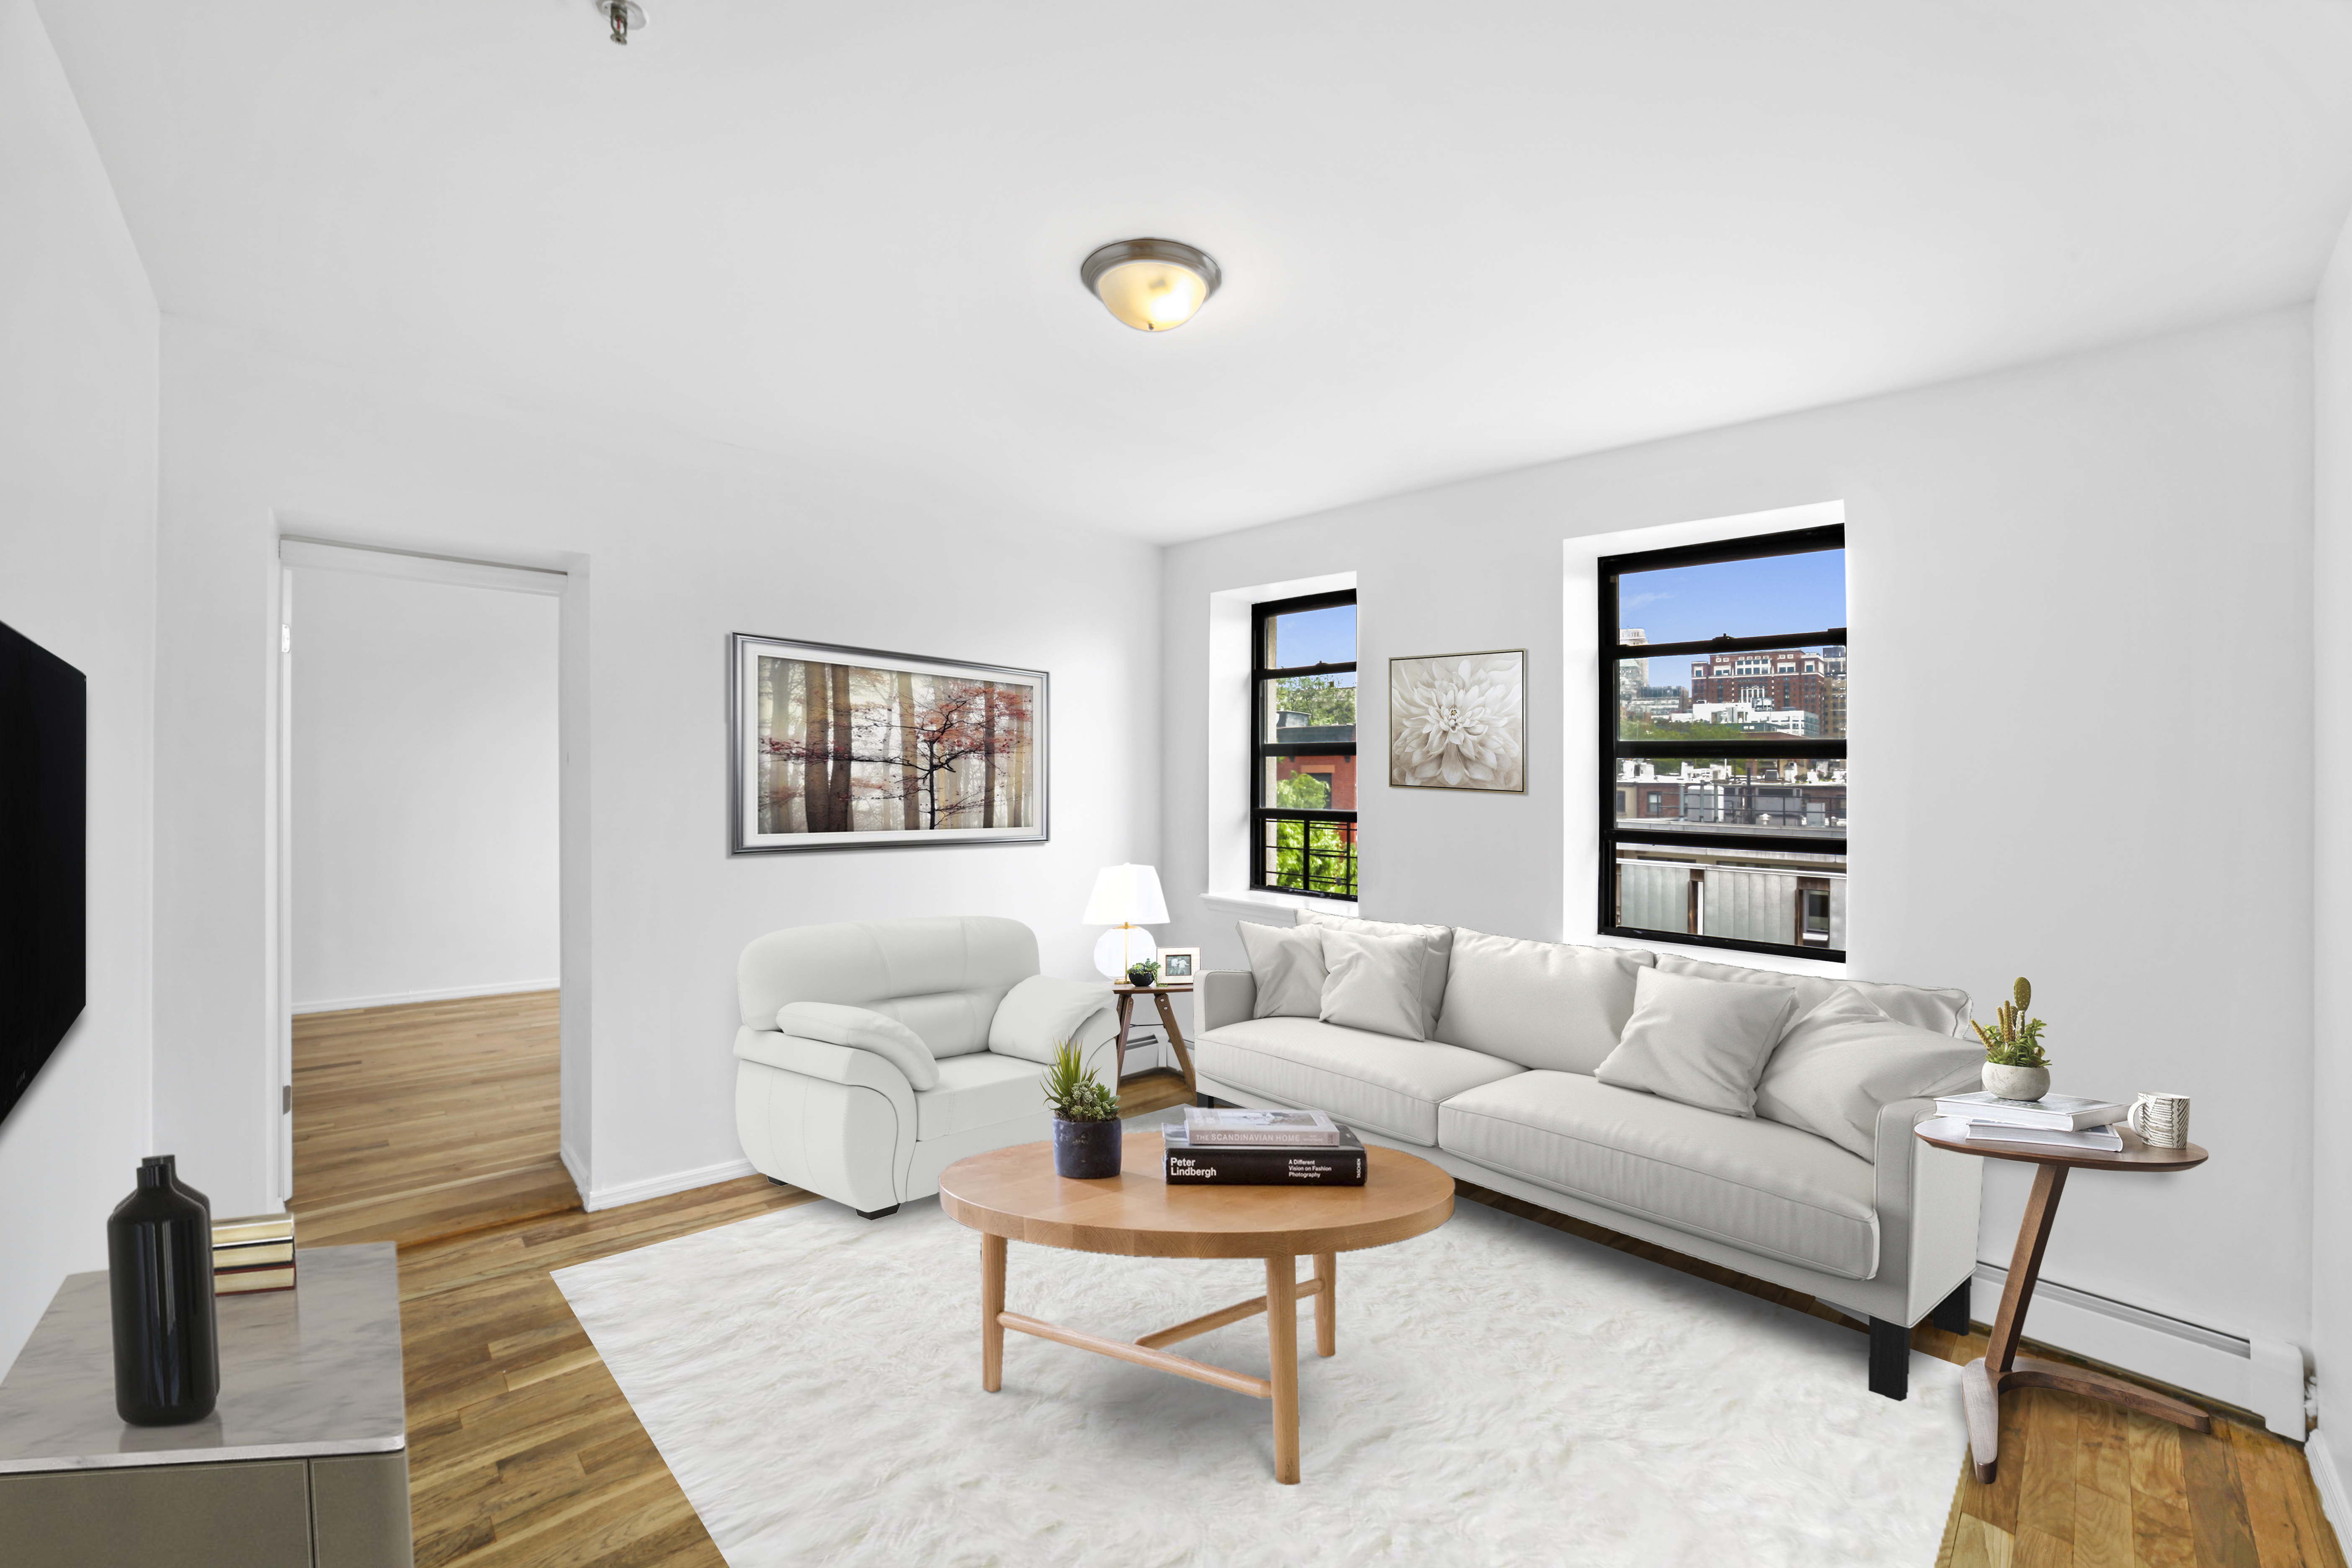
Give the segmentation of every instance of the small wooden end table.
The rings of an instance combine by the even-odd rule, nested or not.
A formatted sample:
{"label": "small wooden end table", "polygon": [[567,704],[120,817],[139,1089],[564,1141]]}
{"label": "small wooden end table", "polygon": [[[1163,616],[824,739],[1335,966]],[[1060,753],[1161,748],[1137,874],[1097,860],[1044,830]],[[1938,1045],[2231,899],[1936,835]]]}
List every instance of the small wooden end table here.
{"label": "small wooden end table", "polygon": [[1931,1132],[1925,1124],[1915,1131],[1923,1142],[1946,1150],[2033,1164],[2037,1167],[1986,1355],[1964,1368],[1962,1387],[1974,1468],[1979,1482],[1995,1480],[1999,1448],[1999,1394],[2014,1386],[2054,1388],[2115,1403],[2202,1433],[2211,1430],[2210,1415],[2191,1405],[2104,1374],[2015,1354],[2069,1169],[2076,1168],[2132,1173],[2184,1172],[2206,1162],[2207,1151],[2193,1143],[2176,1150],[2149,1146],[2126,1125],[2116,1127],[2125,1147],[2119,1152],[1987,1142]]}
{"label": "small wooden end table", "polygon": [[1118,998],[1118,1030],[1117,1050],[1123,1075],[1124,1055],[1136,996],[1148,994],[1155,1000],[1160,1016],[1175,1048],[1188,1089],[1198,1095],[1197,1080],[1187,1046],[1176,1021],[1170,996],[1191,994],[1191,988],[1158,984],[1145,988],[1118,982],[1112,987]]}
{"label": "small wooden end table", "polygon": [[[982,1233],[982,1386],[1000,1392],[1004,1331],[1009,1329],[1272,1401],[1276,1479],[1287,1485],[1300,1480],[1297,1384],[1297,1302],[1314,1300],[1318,1355],[1336,1354],[1336,1254],[1408,1239],[1440,1226],[1453,1214],[1454,1181],[1442,1168],[1397,1150],[1371,1144],[1363,1187],[1169,1185],[1161,1176],[1160,1134],[1149,1131],[1126,1134],[1121,1175],[1081,1182],[1055,1175],[1050,1142],[1003,1148],[955,1163],[940,1175],[941,1206],[957,1221]],[[1003,1310],[1009,1239],[1072,1250],[1133,1257],[1265,1259],[1266,1293],[1127,1342]],[[1272,1376],[1263,1378],[1171,1353],[1164,1347],[1261,1313],[1266,1316]],[[1314,1258],[1312,1279],[1297,1279],[1297,1258]]]}

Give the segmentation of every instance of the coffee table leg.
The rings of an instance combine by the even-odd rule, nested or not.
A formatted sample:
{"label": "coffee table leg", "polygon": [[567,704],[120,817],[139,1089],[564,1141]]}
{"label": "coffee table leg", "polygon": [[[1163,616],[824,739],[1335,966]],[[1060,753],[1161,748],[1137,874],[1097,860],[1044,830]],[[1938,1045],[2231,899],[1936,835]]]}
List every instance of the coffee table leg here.
{"label": "coffee table leg", "polygon": [[1007,1251],[1007,1239],[996,1234],[982,1234],[982,1342],[983,1390],[1000,1392],[1004,1331],[1001,1319],[1004,1305]]}
{"label": "coffee table leg", "polygon": [[1266,1259],[1266,1313],[1270,1349],[1276,1479],[1282,1484],[1297,1484],[1300,1479],[1297,1385],[1297,1342],[1296,1258],[1283,1255]]}
{"label": "coffee table leg", "polygon": [[1316,1299],[1317,1353],[1324,1358],[1336,1354],[1336,1253],[1322,1253],[1315,1256],[1315,1278],[1320,1282],[1321,1289]]}

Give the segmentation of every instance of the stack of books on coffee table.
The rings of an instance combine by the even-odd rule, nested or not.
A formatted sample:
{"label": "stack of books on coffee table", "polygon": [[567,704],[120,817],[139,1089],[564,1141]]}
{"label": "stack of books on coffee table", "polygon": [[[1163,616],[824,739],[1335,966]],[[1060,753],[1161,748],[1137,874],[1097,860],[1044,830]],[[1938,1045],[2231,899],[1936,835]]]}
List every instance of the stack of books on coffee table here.
{"label": "stack of books on coffee table", "polygon": [[2050,1094],[2036,1101],[2005,1100],[1984,1090],[1938,1098],[1936,1108],[1948,1129],[1971,1141],[2116,1152],[2124,1147],[2114,1124],[2126,1121],[2129,1108],[2113,1102]]}
{"label": "stack of books on coffee table", "polygon": [[1204,1109],[1187,1108],[1184,1123],[1163,1125],[1164,1176],[1171,1184],[1222,1184],[1361,1186],[1365,1182],[1368,1163],[1363,1144],[1350,1128],[1334,1122],[1324,1111],[1309,1110]]}

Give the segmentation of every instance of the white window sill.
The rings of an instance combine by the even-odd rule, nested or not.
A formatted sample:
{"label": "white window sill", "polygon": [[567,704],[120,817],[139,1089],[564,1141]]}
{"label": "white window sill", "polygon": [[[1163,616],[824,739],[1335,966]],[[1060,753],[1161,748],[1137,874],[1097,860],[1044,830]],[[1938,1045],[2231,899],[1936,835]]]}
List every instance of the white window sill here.
{"label": "white window sill", "polygon": [[1352,918],[1358,915],[1359,906],[1353,902],[1254,891],[1208,892],[1202,895],[1202,901],[1214,912],[1270,924],[1295,923],[1297,912],[1313,910]]}

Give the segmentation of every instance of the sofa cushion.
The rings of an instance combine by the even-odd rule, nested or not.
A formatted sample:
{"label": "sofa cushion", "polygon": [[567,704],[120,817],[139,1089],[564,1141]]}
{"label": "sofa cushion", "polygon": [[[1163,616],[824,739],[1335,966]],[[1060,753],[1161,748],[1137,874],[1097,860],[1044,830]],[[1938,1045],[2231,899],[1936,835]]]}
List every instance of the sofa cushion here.
{"label": "sofa cushion", "polygon": [[1380,936],[1413,935],[1424,942],[1422,970],[1423,1037],[1431,1037],[1443,1005],[1453,937],[1452,928],[1440,925],[1422,925],[1369,921],[1307,910],[1296,916],[1299,926],[1319,926]]}
{"label": "sofa cushion", "polygon": [[1426,944],[1419,935],[1383,935],[1327,928],[1321,934],[1326,973],[1319,1015],[1323,1021],[1416,1042],[1427,1038],[1421,996],[1422,963]]}
{"label": "sofa cushion", "polygon": [[1736,984],[1644,969],[1637,977],[1635,1007],[1618,1047],[1595,1068],[1598,1080],[1614,1087],[1645,1091],[1710,1111],[1738,1118],[1753,1118],[1756,1089],[1767,1058],[1780,1037],[1797,999],[1784,989]]}
{"label": "sofa cushion", "polygon": [[990,1052],[1045,1064],[1053,1061],[1056,1042],[1078,1040],[1086,1021],[1110,1005],[1108,983],[1033,975],[1016,984],[1000,1004],[990,1024],[987,1039]]}
{"label": "sofa cushion", "polygon": [[1894,1020],[1853,985],[1844,985],[1789,1029],[1767,1063],[1756,1092],[1755,1113],[1829,1139],[1864,1159],[1874,1159],[1879,1112],[1885,1105],[1906,1100],[1929,1099],[1976,1086],[1984,1057],[1981,1045]]}
{"label": "sofa cushion", "polygon": [[1437,1142],[1437,1104],[1470,1088],[1523,1071],[1513,1063],[1436,1042],[1409,1041],[1307,1019],[1277,1017],[1233,1024],[1203,1035],[1193,1048],[1197,1069],[1213,1079],[1286,1105],[1323,1109],[1339,1120],[1381,1135],[1425,1145]]}
{"label": "sofa cushion", "polygon": [[1467,1090],[1439,1108],[1440,1147],[1463,1158],[1604,1205],[1762,1254],[1852,1279],[1869,1279],[1876,1273],[1878,1247],[1872,1165],[1825,1140],[1775,1121],[1726,1118],[1654,1096],[1611,1087],[1585,1075],[1533,1070]]}
{"label": "sofa cushion", "polygon": [[896,1065],[916,1090],[932,1088],[939,1081],[935,1056],[919,1035],[899,1021],[864,1008],[827,1003],[794,1002],[779,1008],[775,1026],[785,1035],[871,1051]]}
{"label": "sofa cushion", "polygon": [[1730,983],[1781,985],[1797,993],[1800,1005],[1790,1023],[1823,1002],[1842,985],[1850,985],[1899,1022],[1956,1037],[1965,1033],[1970,1001],[1967,992],[1951,988],[1926,988],[1891,983],[1844,980],[1707,962],[1663,952],[1655,956],[1659,971]]}
{"label": "sofa cushion", "polygon": [[940,1060],[937,1086],[916,1095],[919,1141],[928,1141],[1028,1116],[1048,1114],[1043,1089],[1041,1067],[1034,1061],[982,1052]]}
{"label": "sofa cushion", "polygon": [[1458,929],[1454,931],[1444,1003],[1433,1038],[1531,1068],[1590,1073],[1613,1050],[1633,1009],[1636,974],[1655,963],[1654,955],[1643,950],[1600,948],[1513,939]]}
{"label": "sofa cushion", "polygon": [[1318,930],[1278,927],[1246,921],[1236,922],[1255,985],[1252,1016],[1319,1017],[1322,990],[1327,977]]}

